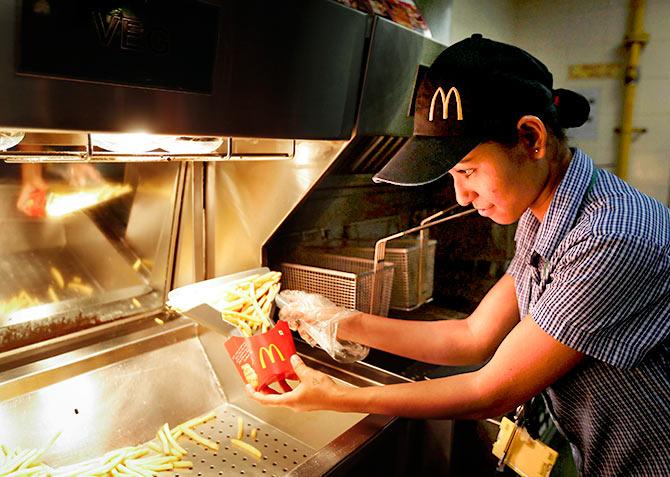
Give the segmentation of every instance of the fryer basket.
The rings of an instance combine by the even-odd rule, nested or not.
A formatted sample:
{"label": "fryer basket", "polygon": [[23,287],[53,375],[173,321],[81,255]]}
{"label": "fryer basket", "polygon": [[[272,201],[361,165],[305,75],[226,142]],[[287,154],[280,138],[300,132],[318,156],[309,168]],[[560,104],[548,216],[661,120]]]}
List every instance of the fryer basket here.
{"label": "fryer basket", "polygon": [[[329,299],[339,306],[381,316],[388,316],[394,273],[394,264],[384,261],[379,271],[380,279],[375,282],[374,277],[374,264],[372,260],[361,258],[323,252],[315,250],[299,249],[293,255],[293,259],[296,263],[285,262],[281,264],[283,284],[283,289],[292,289],[321,294]],[[373,300],[373,286],[376,287]]]}

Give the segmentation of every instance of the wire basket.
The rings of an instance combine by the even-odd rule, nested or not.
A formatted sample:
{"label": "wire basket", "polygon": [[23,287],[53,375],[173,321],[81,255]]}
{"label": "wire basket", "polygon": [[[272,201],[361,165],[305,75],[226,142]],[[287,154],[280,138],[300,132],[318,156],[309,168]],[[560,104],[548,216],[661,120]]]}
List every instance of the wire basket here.
{"label": "wire basket", "polygon": [[[283,289],[292,289],[321,294],[329,299],[339,306],[381,316],[388,316],[389,307],[393,283],[394,267],[393,263],[385,262],[378,273],[380,277],[376,282],[375,299],[372,300],[374,269],[373,260],[301,249],[293,253],[293,258],[297,263],[282,263],[281,268],[283,285]],[[371,307],[373,300],[375,305]]]}
{"label": "wire basket", "polygon": [[[419,238],[394,239],[387,246],[385,260],[393,263],[395,267],[390,303],[389,308],[410,311],[432,299],[434,284],[434,271],[436,240],[427,240],[422,258]],[[332,241],[314,249],[327,253],[335,253],[346,256],[370,259],[374,259],[375,242],[368,240],[348,240],[344,241]],[[423,258],[423,278],[420,284],[419,275],[419,265]]]}

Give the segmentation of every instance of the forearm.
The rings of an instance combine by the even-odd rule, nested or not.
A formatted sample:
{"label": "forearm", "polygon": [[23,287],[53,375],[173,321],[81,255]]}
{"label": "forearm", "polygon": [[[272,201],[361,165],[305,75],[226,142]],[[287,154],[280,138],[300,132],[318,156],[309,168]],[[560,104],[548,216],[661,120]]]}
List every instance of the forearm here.
{"label": "forearm", "polygon": [[467,320],[429,321],[411,321],[387,318],[362,313],[343,320],[338,326],[338,338],[361,343],[394,354],[429,363],[448,365],[459,365],[476,364],[484,360],[481,350],[471,332]]}
{"label": "forearm", "polygon": [[493,399],[489,396],[486,386],[479,386],[479,377],[477,373],[470,373],[450,377],[413,383],[359,388],[342,387],[340,395],[330,404],[336,410],[344,412],[359,412],[398,416],[412,418],[481,418],[495,415],[513,408],[516,403],[505,399]]}
{"label": "forearm", "polygon": [[526,317],[506,338],[487,365],[475,372],[434,380],[381,387],[356,388],[343,388],[336,402],[330,403],[342,410],[398,415],[408,417],[460,418],[480,418],[503,413],[524,402],[541,391],[571,370],[581,361],[583,354],[561,343],[545,332],[530,317]]}

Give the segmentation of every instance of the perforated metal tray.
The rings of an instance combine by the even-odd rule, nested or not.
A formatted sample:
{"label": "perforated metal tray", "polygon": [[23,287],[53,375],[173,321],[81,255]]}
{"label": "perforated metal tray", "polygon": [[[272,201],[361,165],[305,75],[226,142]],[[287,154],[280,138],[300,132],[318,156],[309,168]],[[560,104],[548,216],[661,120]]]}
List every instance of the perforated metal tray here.
{"label": "perforated metal tray", "polygon": [[[310,456],[314,454],[315,450],[285,433],[247,413],[234,405],[226,404],[214,409],[217,417],[197,427],[196,431],[202,436],[215,442],[220,446],[218,451],[214,451],[186,438],[180,438],[179,442],[189,453],[187,458],[194,463],[193,469],[181,469],[177,472],[159,474],[166,477],[243,475],[268,477],[284,475],[305,461]],[[230,439],[237,437],[238,421],[240,415],[244,420],[244,432],[243,441],[254,446],[262,452],[262,457],[259,459],[231,444]],[[251,439],[250,434],[255,427],[257,431],[255,439]]]}

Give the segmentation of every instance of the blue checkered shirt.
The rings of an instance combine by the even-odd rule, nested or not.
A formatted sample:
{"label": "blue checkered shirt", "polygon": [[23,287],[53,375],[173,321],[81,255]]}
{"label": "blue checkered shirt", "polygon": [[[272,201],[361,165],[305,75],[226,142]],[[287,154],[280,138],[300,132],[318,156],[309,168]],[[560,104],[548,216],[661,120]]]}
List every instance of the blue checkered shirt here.
{"label": "blue checkered shirt", "polygon": [[541,224],[528,210],[520,219],[516,234],[516,254],[507,272],[514,277],[520,316],[530,315],[543,330],[562,343],[586,355],[580,364],[546,390],[545,397],[558,428],[572,444],[577,466],[584,476],[670,476],[670,210],[659,202],[641,193],[609,172],[596,169],[591,159],[583,151],[575,150],[569,167]]}

